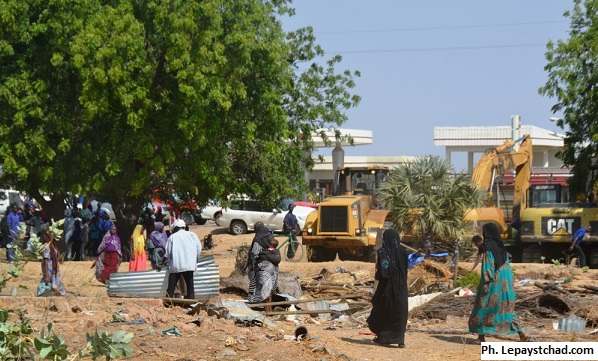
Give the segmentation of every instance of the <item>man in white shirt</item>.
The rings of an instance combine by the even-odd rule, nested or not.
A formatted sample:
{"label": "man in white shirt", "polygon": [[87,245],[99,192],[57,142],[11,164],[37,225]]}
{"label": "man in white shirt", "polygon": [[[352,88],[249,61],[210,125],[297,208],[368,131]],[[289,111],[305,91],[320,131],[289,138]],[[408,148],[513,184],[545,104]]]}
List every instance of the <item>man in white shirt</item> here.
{"label": "man in white shirt", "polygon": [[201,244],[199,238],[192,232],[185,230],[186,226],[184,220],[178,219],[173,223],[173,231],[166,243],[166,255],[168,262],[169,275],[167,293],[167,297],[173,297],[176,286],[181,276],[184,280],[186,285],[186,299],[195,299],[194,290],[193,274],[197,267],[197,263],[199,259],[201,251]]}

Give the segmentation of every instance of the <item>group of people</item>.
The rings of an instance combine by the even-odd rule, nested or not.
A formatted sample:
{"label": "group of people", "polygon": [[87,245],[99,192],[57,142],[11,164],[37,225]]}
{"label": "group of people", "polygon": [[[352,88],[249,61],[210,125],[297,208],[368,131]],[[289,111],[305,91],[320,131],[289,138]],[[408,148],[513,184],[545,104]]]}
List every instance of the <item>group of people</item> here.
{"label": "group of people", "polygon": [[91,204],[87,203],[81,208],[67,209],[65,213],[64,226],[65,258],[68,260],[78,261],[98,257],[98,248],[104,236],[109,232],[113,225],[110,215],[108,211],[100,208],[94,210]]}
{"label": "group of people", "polygon": [[[50,221],[44,217],[40,210],[26,207],[22,209],[12,203],[0,223],[0,241],[5,248],[8,262],[15,262],[15,252],[22,222],[27,226],[25,238],[34,233],[38,235],[42,244],[40,252],[42,277],[37,289],[37,296],[58,295],[65,295],[65,288],[60,277],[60,263],[62,258],[78,261],[90,258],[94,260],[95,274],[98,281],[106,283],[112,273],[117,272],[123,259],[123,246],[116,224],[111,220],[108,212],[103,209],[93,210],[91,204],[87,204],[81,209],[66,209],[63,230],[63,240],[56,239],[50,229]],[[131,236],[129,272],[138,272],[145,271],[149,268],[159,271],[167,268],[169,276],[168,296],[173,297],[179,279],[184,279],[185,298],[194,298],[193,276],[201,251],[201,242],[181,219],[173,219],[169,232],[161,221],[154,221],[155,216],[148,217],[144,211],[140,224],[136,225]],[[61,240],[63,247],[58,247]],[[152,219],[151,226],[147,220]]]}
{"label": "group of people", "polygon": [[[148,270],[148,259],[153,270],[159,271],[167,268],[169,278],[167,292],[168,297],[174,297],[175,290],[181,279],[184,280],[185,298],[195,299],[193,276],[201,253],[201,243],[199,239],[188,227],[182,219],[176,219],[171,226],[171,232],[166,232],[163,222],[154,222],[151,232],[142,224],[137,224],[131,237],[131,257],[129,263],[129,272],[140,272]],[[104,283],[109,279],[111,274],[117,271],[122,259],[122,244],[114,224],[111,229],[103,238],[97,250],[98,255],[95,263],[96,271],[96,277],[100,282]]]}

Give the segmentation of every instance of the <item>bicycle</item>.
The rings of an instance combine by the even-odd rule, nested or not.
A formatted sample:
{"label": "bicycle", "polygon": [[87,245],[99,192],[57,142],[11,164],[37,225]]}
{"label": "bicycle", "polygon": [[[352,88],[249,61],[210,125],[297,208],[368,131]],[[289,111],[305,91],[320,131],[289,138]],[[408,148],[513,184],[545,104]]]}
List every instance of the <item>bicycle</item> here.
{"label": "bicycle", "polygon": [[304,246],[298,241],[296,236],[293,237],[289,232],[286,239],[282,244],[281,243],[277,249],[280,250],[282,255],[286,261],[292,262],[296,262],[300,261],[303,257],[304,250]]}

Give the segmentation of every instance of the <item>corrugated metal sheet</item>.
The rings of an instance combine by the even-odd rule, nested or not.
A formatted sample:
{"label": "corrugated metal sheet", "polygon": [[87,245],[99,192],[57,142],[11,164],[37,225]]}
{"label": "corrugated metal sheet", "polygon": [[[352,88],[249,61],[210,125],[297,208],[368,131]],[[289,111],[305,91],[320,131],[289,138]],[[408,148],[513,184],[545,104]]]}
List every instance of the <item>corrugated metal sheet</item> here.
{"label": "corrugated metal sheet", "polygon": [[[113,273],[108,282],[108,295],[114,297],[131,297],[154,298],[160,298],[165,296],[168,283],[168,279],[165,271],[147,271],[145,272],[125,272]],[[219,268],[215,262],[213,256],[203,256],[198,263],[198,267],[194,274],[194,285],[196,298],[208,298],[218,294],[220,285]]]}

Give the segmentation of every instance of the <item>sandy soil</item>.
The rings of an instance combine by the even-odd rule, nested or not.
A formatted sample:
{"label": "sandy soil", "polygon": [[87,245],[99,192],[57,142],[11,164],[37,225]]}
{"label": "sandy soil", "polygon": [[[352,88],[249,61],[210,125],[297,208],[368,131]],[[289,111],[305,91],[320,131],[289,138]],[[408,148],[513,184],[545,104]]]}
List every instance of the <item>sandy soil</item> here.
{"label": "sandy soil", "polygon": [[[33,298],[40,275],[40,264],[32,261],[26,265],[23,275],[8,284],[2,294],[9,295],[16,293],[17,297],[0,296],[0,307],[26,310],[38,330],[49,321],[64,335],[72,351],[85,344],[85,333],[96,329],[111,330],[124,329],[135,333],[134,344],[135,354],[132,360],[210,360],[214,359],[251,360],[398,360],[479,360],[479,346],[473,344],[474,336],[467,334],[467,319],[450,317],[446,322],[410,320],[406,342],[408,348],[402,349],[380,347],[371,342],[372,336],[367,329],[353,326],[338,326],[332,329],[327,322],[314,323],[306,319],[306,325],[313,340],[300,343],[284,340],[282,335],[291,335],[296,325],[288,321],[277,321],[274,328],[247,328],[235,326],[231,321],[220,320],[201,313],[202,325],[198,326],[188,323],[198,317],[186,315],[181,308],[165,308],[158,300],[116,299],[107,297],[105,287],[95,280],[90,261],[84,262],[65,262],[60,267],[68,294],[63,298]],[[215,249],[206,252],[215,256],[222,277],[229,275],[234,268],[234,248],[251,242],[252,235],[232,236],[212,225],[192,228],[201,237],[210,232],[214,233]],[[517,279],[549,279],[570,278],[578,284],[597,283],[598,270],[584,272],[563,266],[532,264],[515,264],[514,268]],[[350,271],[363,271],[373,274],[374,265],[370,263],[337,261],[322,263],[310,263],[303,260],[299,262],[282,262],[281,271],[293,272],[306,279],[318,273],[323,268],[333,271],[340,267]],[[552,339],[566,340],[567,336],[551,333],[549,320],[544,324],[526,325],[530,334],[546,340]],[[142,325],[126,325],[110,322],[113,313],[121,309],[131,319],[143,318],[146,323]],[[160,331],[175,325],[183,332],[183,337],[161,336]],[[227,358],[222,355],[227,337],[232,337],[235,355]],[[72,310],[75,305],[82,310],[75,314]],[[121,264],[121,270],[126,272],[128,264]],[[5,270],[7,265],[1,262],[0,269]],[[463,263],[463,268],[470,268],[471,264]],[[229,295],[221,295],[222,298],[235,298]]]}

